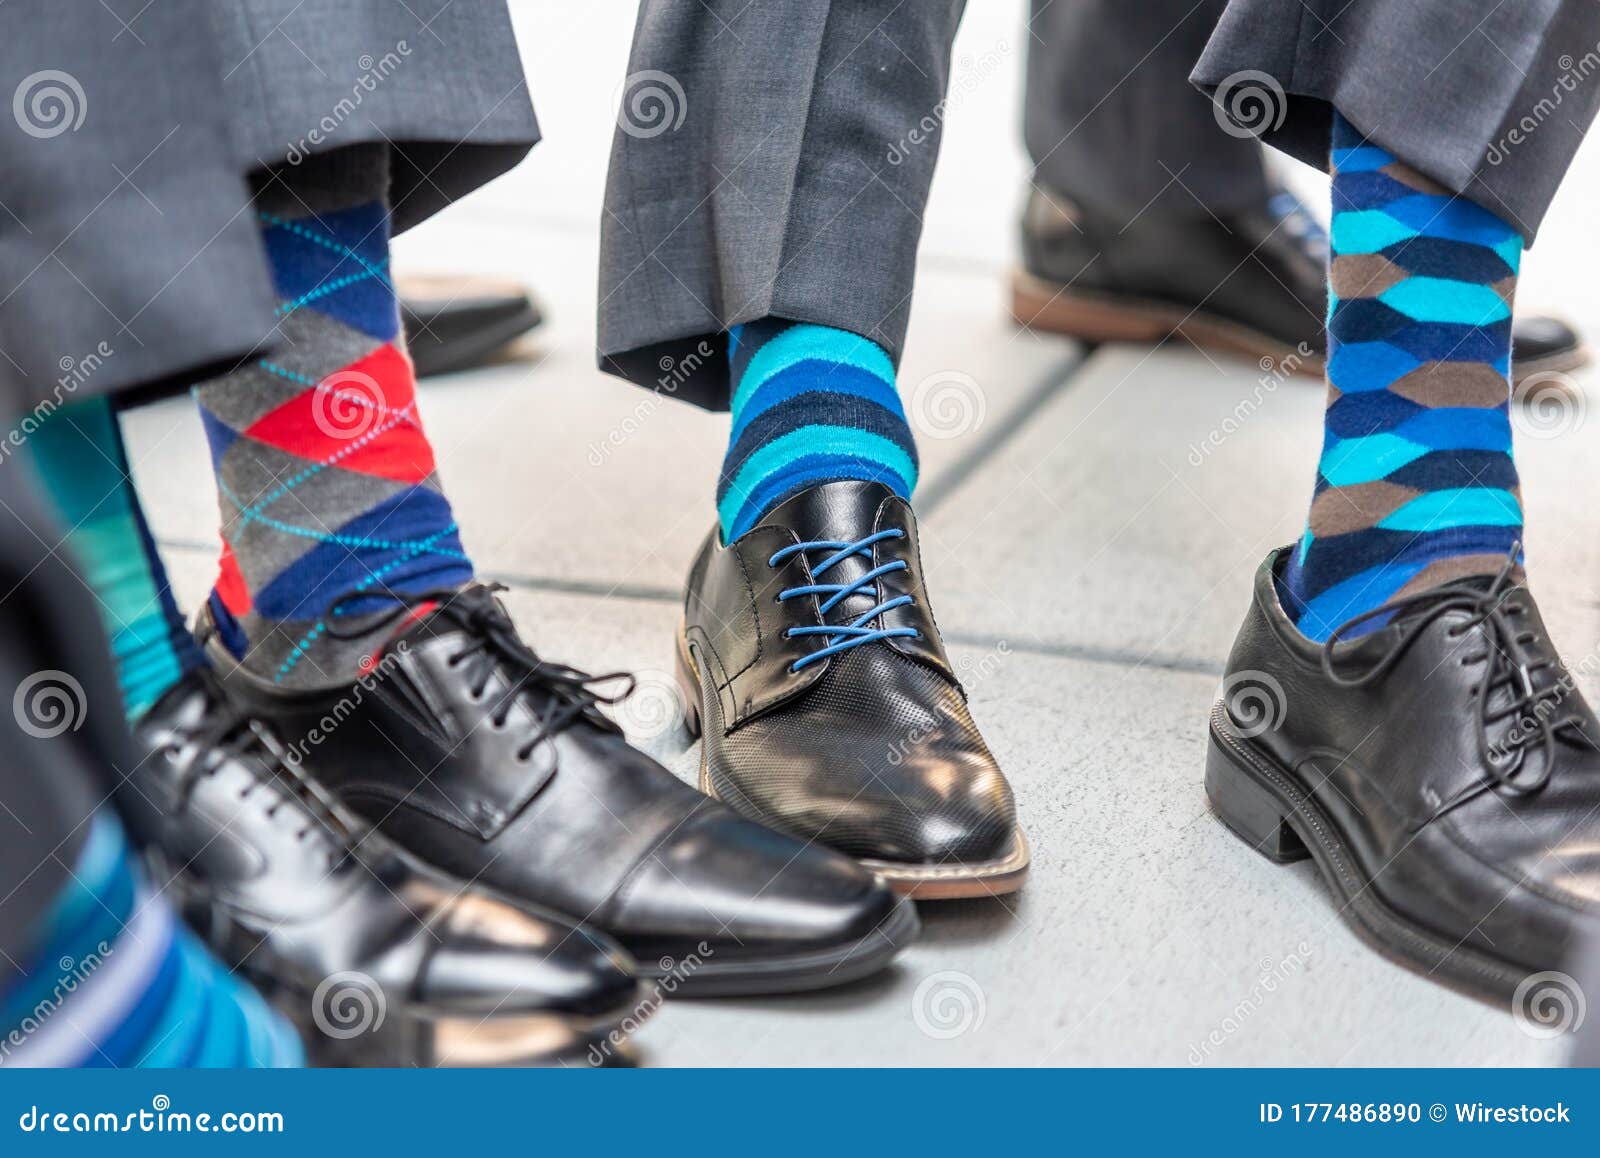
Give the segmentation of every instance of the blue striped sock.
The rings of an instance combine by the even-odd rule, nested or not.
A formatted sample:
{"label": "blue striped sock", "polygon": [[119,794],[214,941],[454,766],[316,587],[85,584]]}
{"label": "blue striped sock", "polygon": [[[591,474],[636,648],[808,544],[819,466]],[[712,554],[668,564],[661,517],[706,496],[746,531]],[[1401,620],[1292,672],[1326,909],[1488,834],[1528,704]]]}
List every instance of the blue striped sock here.
{"label": "blue striped sock", "polygon": [[115,818],[98,814],[67,883],[31,933],[32,952],[0,973],[0,1067],[270,1068],[303,1065],[303,1047],[291,1027],[249,985],[226,970],[178,919],[165,899],[149,889]]}
{"label": "blue striped sock", "polygon": [[1321,642],[1340,624],[1396,598],[1466,577],[1495,574],[1522,536],[1522,511],[1509,419],[1512,302],[1523,242],[1517,231],[1484,208],[1452,194],[1373,144],[1336,113],[1331,156],[1333,202],[1327,372],[1330,385],[1323,450],[1307,529],[1281,577],[1284,602],[1303,633]]}
{"label": "blue striped sock", "polygon": [[884,349],[854,333],[829,327],[768,318],[731,329],[730,362],[732,430],[717,489],[718,516],[726,542],[740,537],[789,496],[823,483],[847,480],[879,481],[909,500],[916,482],[918,454],[896,389],[894,366]]}
{"label": "blue striped sock", "polygon": [[97,600],[116,663],[125,709],[130,719],[137,718],[186,672],[204,662],[175,602],[134,487],[116,415],[109,400],[101,398],[72,403],[49,416],[27,442],[46,489],[67,531],[67,545]]}

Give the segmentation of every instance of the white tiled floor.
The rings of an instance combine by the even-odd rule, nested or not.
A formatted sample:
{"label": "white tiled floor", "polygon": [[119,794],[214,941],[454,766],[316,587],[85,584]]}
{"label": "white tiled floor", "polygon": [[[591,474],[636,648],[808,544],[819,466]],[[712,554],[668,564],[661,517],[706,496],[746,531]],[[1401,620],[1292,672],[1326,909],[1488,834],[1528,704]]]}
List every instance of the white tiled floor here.
{"label": "white tiled floor", "polygon": [[[1310,868],[1276,868],[1239,844],[1209,814],[1200,782],[1205,714],[1254,569],[1265,549],[1298,533],[1319,436],[1320,385],[1299,379],[1262,391],[1258,367],[1174,349],[1103,348],[1082,364],[1071,344],[1018,332],[1002,318],[1003,286],[1025,165],[1014,120],[1024,36],[1019,0],[971,5],[956,63],[999,52],[1004,64],[954,102],[928,223],[903,384],[954,371],[971,377],[983,412],[948,438],[923,418],[925,551],[936,608],[959,661],[988,674],[971,682],[975,713],[1014,781],[1037,858],[1031,887],[1011,901],[924,906],[926,935],[888,975],[843,991],[792,999],[670,1004],[639,1038],[646,1061],[659,1064],[1536,1063],[1558,1056],[1498,1011],[1449,993],[1379,959],[1343,928]],[[711,491],[727,421],[670,402],[637,415],[644,396],[593,369],[594,260],[614,87],[624,67],[632,4],[589,4],[517,3],[519,31],[547,139],[523,167],[400,241],[399,265],[416,270],[466,267],[520,276],[536,286],[551,314],[528,359],[427,384],[422,402],[469,545],[483,570],[512,582],[511,606],[540,649],[592,668],[630,667],[645,672],[646,702],[624,714],[639,740],[686,776],[698,757],[672,719],[668,650],[676,587],[711,514]],[[1557,635],[1574,659],[1597,647],[1594,462],[1600,459],[1600,421],[1551,438],[1521,440],[1534,576]],[[132,453],[183,596],[192,604],[209,582],[216,510],[199,426],[181,399],[131,416]],[[1590,287],[1600,244],[1584,215],[1600,174],[1600,152],[1588,149],[1527,263],[1524,301],[1558,306],[1600,333],[1600,294]],[[1258,401],[1235,430],[1231,418],[1244,398]],[[1193,451],[1213,430],[1224,435],[1208,454]]]}

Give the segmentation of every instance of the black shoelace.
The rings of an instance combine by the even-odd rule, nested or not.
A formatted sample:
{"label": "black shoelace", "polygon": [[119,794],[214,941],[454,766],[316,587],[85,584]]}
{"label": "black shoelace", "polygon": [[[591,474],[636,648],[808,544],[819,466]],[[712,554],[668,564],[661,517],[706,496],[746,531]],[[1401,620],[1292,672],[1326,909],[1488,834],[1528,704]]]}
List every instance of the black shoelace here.
{"label": "black shoelace", "polygon": [[239,760],[256,778],[239,796],[246,800],[258,789],[271,786],[278,795],[265,809],[265,816],[273,819],[285,804],[298,801],[309,822],[295,834],[303,842],[319,825],[331,836],[339,854],[352,850],[362,834],[354,830],[324,794],[286,754],[270,728],[230,701],[220,689],[208,684],[206,711],[201,721],[191,728],[177,730],[183,741],[169,744],[168,752],[176,758],[186,746],[191,754],[179,772],[177,806],[187,808],[199,779],[213,773],[230,759]]}
{"label": "black shoelace", "polygon": [[[1470,618],[1447,629],[1450,638],[1460,638],[1479,626],[1486,628],[1487,648],[1460,657],[1464,666],[1488,661],[1487,675],[1474,686],[1477,741],[1488,779],[1467,794],[1496,785],[1520,796],[1536,792],[1548,783],[1554,768],[1554,743],[1563,729],[1573,728],[1581,742],[1593,745],[1584,728],[1584,716],[1571,705],[1575,690],[1569,676],[1541,680],[1539,675],[1556,664],[1551,654],[1531,655],[1527,648],[1538,636],[1523,620],[1528,605],[1507,598],[1518,585],[1512,581],[1521,544],[1514,546],[1490,585],[1451,584],[1399,598],[1350,619],[1336,628],[1323,645],[1321,663],[1325,676],[1340,687],[1366,687],[1384,676],[1431,623],[1448,613],[1466,611]],[[1335,669],[1334,648],[1352,629],[1381,616],[1391,616],[1396,632],[1394,643],[1377,658],[1353,673],[1346,662],[1344,675]],[[1491,744],[1489,729],[1516,716],[1516,721],[1502,741]],[[1534,746],[1544,755],[1537,769],[1525,777],[1520,775]],[[1503,688],[1510,692],[1507,704],[1498,708],[1491,707],[1492,694]],[[1446,802],[1441,812],[1461,802],[1466,796]]]}
{"label": "black shoelace", "polygon": [[[362,619],[360,635],[400,621],[413,613],[413,607],[430,602],[439,604],[432,614],[446,618],[464,630],[468,639],[446,658],[451,668],[470,663],[466,676],[474,700],[483,698],[491,677],[500,670],[507,686],[490,708],[490,722],[497,728],[504,727],[514,705],[528,693],[539,691],[547,704],[541,712],[527,696],[537,720],[527,741],[516,750],[517,759],[527,761],[539,744],[581,719],[601,729],[620,734],[621,730],[600,708],[620,703],[632,693],[637,682],[629,672],[615,672],[593,675],[575,668],[541,659],[519,636],[514,625],[493,594],[506,589],[502,584],[477,584],[461,590],[444,589],[407,597],[393,608]],[[326,616],[331,623],[343,603],[372,598],[371,592],[357,592],[337,600]],[[609,695],[597,690],[602,685],[626,680],[622,691]]]}

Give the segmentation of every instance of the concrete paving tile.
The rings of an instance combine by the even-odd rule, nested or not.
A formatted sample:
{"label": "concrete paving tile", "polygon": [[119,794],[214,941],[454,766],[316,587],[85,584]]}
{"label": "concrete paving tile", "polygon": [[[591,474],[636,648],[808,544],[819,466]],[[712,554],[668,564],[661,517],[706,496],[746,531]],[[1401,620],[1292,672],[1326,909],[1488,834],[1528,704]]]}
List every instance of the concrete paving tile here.
{"label": "concrete paving tile", "polygon": [[[1254,570],[1269,549],[1300,536],[1320,445],[1324,389],[1315,378],[1280,378],[1243,361],[1213,358],[1185,348],[1105,347],[924,524],[922,549],[943,629],[1094,648],[1154,662],[1172,658],[1220,667],[1247,602]],[[1588,398],[1584,394],[1516,407],[1514,415],[1528,521],[1530,570],[1553,629],[1574,663],[1594,649],[1600,552],[1595,533],[1593,463],[1600,452],[1600,420],[1590,419]]]}

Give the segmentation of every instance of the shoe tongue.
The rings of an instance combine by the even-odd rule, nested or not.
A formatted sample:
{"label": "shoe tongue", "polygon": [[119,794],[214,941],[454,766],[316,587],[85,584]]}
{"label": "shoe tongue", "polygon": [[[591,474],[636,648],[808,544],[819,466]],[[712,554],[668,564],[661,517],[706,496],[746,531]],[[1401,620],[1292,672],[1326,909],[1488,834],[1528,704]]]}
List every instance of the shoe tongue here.
{"label": "shoe tongue", "polygon": [[382,648],[375,653],[379,657],[401,640],[409,643],[431,638],[441,630],[458,630],[460,625],[452,618],[446,618],[442,623],[435,624],[446,602],[462,609],[478,608],[488,604],[499,606],[491,588],[481,583],[473,583],[464,587],[451,599],[425,599],[411,606],[406,614],[397,620]]}
{"label": "shoe tongue", "polygon": [[762,520],[762,524],[777,524],[793,531],[801,541],[828,540],[850,542],[872,534],[877,510],[883,501],[895,493],[887,486],[879,482],[841,481],[814,486],[785,500]]}
{"label": "shoe tongue", "polygon": [[[873,533],[878,506],[895,492],[880,482],[843,481],[819,485],[797,494],[778,506],[761,522],[786,527],[802,542],[819,541],[853,542]],[[820,584],[849,584],[874,567],[873,559],[857,554],[842,560],[813,579]],[[827,623],[845,622],[866,612],[879,601],[871,586],[848,597],[825,614]],[[834,553],[820,547],[806,552],[810,568],[815,567]],[[818,596],[819,604],[827,597]]]}

